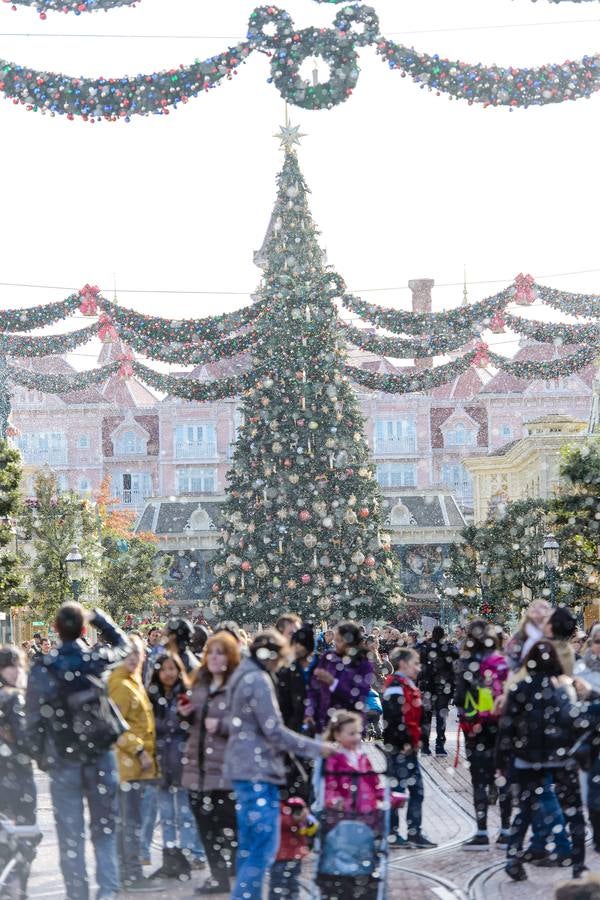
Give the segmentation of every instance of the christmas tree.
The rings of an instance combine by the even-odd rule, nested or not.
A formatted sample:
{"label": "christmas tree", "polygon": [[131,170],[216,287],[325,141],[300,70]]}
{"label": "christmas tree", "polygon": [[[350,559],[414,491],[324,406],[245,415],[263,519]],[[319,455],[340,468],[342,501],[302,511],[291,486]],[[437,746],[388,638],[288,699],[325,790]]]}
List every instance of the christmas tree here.
{"label": "christmas tree", "polygon": [[313,620],[329,616],[373,619],[392,616],[399,596],[395,557],[382,530],[382,503],[363,431],[363,422],[353,390],[342,372],[346,349],[334,301],[340,281],[326,266],[307,201],[308,192],[293,145],[299,142],[298,128],[288,127],[281,130],[286,159],[278,180],[278,194],[266,249],[266,262],[261,294],[266,306],[255,326],[258,340],[248,389],[243,398],[244,421],[235,449],[225,509],[226,526],[216,560],[214,594],[221,612],[245,622],[269,622],[286,609]]}

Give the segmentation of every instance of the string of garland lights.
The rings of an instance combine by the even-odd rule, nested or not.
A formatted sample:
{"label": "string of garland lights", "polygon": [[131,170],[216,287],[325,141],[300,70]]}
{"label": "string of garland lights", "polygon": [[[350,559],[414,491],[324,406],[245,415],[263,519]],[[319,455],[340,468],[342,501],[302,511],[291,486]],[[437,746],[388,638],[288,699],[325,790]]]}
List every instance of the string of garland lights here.
{"label": "string of garland lights", "polygon": [[0,331],[8,331],[25,332],[47,326],[62,320],[76,312],[81,304],[81,293],[77,292],[70,295],[65,300],[23,309],[12,309],[0,310]]}
{"label": "string of garland lights", "polygon": [[535,283],[534,288],[537,297],[541,302],[554,308],[564,313],[579,317],[600,318],[600,295],[573,293],[562,291]]}
{"label": "string of garland lights", "polygon": [[[247,40],[207,60],[149,74],[93,79],[31,69],[8,61],[0,60],[0,91],[8,98],[30,110],[87,120],[130,121],[133,115],[169,114],[169,110],[230,78],[255,50],[271,58],[270,80],[288,103],[311,110],[331,108],[347,100],[357,85],[360,74],[358,50],[373,45],[390,67],[413,79],[419,86],[469,103],[512,108],[551,104],[588,97],[600,88],[600,58],[597,54],[578,60],[532,68],[497,67],[444,59],[436,54],[421,53],[383,37],[380,33],[378,16],[372,6],[345,5],[336,15],[331,27],[297,29],[289,13],[274,6],[257,7],[250,16]],[[303,62],[314,57],[322,58],[329,65],[330,75],[326,81],[314,85],[305,81],[301,73]],[[57,4],[61,0],[45,0]]]}
{"label": "string of garland lights", "polygon": [[402,339],[376,336],[367,331],[348,326],[341,332],[344,340],[363,350],[393,358],[426,358],[459,348],[472,339],[473,334],[465,331],[461,331],[454,334],[433,334],[428,338]]}
{"label": "string of garland lights", "polygon": [[53,11],[65,13],[72,13],[79,15],[85,12],[106,11],[119,7],[133,7],[141,0],[3,0],[12,5],[13,11],[19,6],[32,7],[38,11],[42,19],[47,19],[47,13]]}
{"label": "string of garland lights", "polygon": [[98,335],[99,323],[95,323],[87,327],[64,335],[26,336],[0,333],[0,350],[12,357],[38,357],[61,354],[69,352],[80,346],[84,345]]}
{"label": "string of garland lights", "polygon": [[528,319],[505,312],[501,318],[496,322],[497,326],[504,325],[512,331],[528,336],[539,342],[546,343],[565,344],[598,343],[600,339],[600,323],[592,323],[581,325],[572,325],[553,322],[549,323],[543,323]]}
{"label": "string of garland lights", "polygon": [[547,380],[567,376],[584,368],[594,361],[599,353],[599,345],[594,346],[582,347],[569,356],[546,361],[516,360],[508,360],[488,349],[487,354],[490,363],[501,370],[517,377],[529,379],[540,379]]}
{"label": "string of garland lights", "polygon": [[477,351],[471,351],[462,357],[449,363],[420,371],[411,370],[406,374],[375,374],[351,365],[345,365],[343,369],[345,375],[353,382],[371,390],[389,393],[407,393],[423,391],[442,385],[452,380],[476,362]]}
{"label": "string of garland lights", "polygon": [[343,292],[340,297],[342,304],[353,313],[377,326],[395,333],[407,333],[413,335],[422,335],[443,334],[449,331],[461,331],[492,320],[494,316],[500,314],[514,300],[515,292],[514,286],[510,286],[497,294],[467,307],[463,306],[441,312],[427,313],[416,313],[404,310],[397,310],[364,301]]}
{"label": "string of garland lights", "polygon": [[119,327],[118,332],[120,338],[132,349],[151,359],[169,363],[189,365],[198,365],[232,357],[256,348],[257,339],[253,331],[218,342],[208,342],[208,346],[200,346],[196,344],[175,344],[171,345],[149,341],[144,337],[132,331]]}

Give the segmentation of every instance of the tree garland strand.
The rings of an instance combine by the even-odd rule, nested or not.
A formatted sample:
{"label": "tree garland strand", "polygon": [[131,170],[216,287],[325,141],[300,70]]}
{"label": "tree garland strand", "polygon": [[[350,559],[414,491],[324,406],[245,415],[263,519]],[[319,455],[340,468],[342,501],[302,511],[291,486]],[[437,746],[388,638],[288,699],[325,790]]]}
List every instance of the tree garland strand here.
{"label": "tree garland strand", "polygon": [[121,328],[144,335],[146,339],[158,343],[170,343],[174,341],[184,344],[194,339],[204,341],[218,341],[254,321],[265,311],[265,304],[258,301],[248,306],[230,313],[198,319],[178,320],[145,315],[118,305],[99,296],[98,304],[107,314],[117,330]]}
{"label": "tree garland strand", "polygon": [[66,394],[82,390],[102,383],[119,370],[121,363],[117,361],[100,368],[68,375],[41,374],[16,366],[8,365],[8,374],[11,381],[30,390],[37,390],[43,393],[54,394]]}
{"label": "tree garland strand", "polygon": [[567,292],[534,283],[534,288],[538,299],[545,304],[567,314],[580,317],[600,318],[600,295]]}
{"label": "tree garland strand", "polygon": [[[447,60],[435,55],[421,53],[380,36],[378,16],[372,7],[355,4],[343,7],[335,17],[331,28],[296,29],[290,14],[273,6],[257,7],[250,16],[247,41],[207,60],[156,73],[105,79],[79,78],[58,73],[35,70],[6,61],[0,61],[0,89],[6,97],[33,110],[87,120],[129,121],[133,115],[163,114],[232,76],[253,51],[260,51],[271,58],[271,81],[287,102],[306,109],[329,109],[347,100],[357,85],[360,73],[358,49],[373,45],[390,67],[413,79],[420,87],[486,106],[524,107],[556,103],[588,97],[600,88],[600,56],[587,56],[580,60],[531,68],[507,68]],[[324,59],[331,69],[328,81],[313,85],[304,80],[301,73],[303,62],[314,56]],[[61,0],[38,0],[57,3]]]}
{"label": "tree garland strand", "polygon": [[158,373],[138,362],[132,362],[132,368],[134,373],[148,386],[152,387],[161,392],[187,400],[201,402],[213,401],[241,395],[248,388],[248,378],[245,374],[237,377],[221,379],[211,382],[203,382],[185,377],[180,377]]}

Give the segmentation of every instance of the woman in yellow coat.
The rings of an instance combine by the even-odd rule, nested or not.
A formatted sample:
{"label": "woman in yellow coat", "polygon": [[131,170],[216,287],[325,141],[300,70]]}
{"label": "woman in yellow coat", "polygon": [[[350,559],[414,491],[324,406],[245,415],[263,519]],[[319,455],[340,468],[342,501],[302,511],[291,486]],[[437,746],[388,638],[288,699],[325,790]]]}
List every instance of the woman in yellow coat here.
{"label": "woman in yellow coat", "polygon": [[142,669],[145,652],[141,639],[134,635],[129,638],[134,650],[111,674],[109,680],[109,696],[118,707],[129,728],[120,737],[116,745],[120,779],[121,839],[119,843],[121,879],[124,888],[135,891],[143,889],[145,884],[141,862],[140,845],[143,819],[142,815],[144,784],[158,777],[158,768],[156,760],[156,736],[153,709],[142,680]]}

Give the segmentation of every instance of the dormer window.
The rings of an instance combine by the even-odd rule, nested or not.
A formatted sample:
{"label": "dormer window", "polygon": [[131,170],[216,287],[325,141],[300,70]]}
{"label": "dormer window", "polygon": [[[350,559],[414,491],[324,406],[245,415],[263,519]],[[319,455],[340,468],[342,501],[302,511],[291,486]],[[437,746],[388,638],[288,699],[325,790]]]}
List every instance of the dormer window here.
{"label": "dormer window", "polygon": [[474,446],[476,443],[477,434],[475,429],[469,427],[463,422],[457,422],[449,428],[445,430],[444,434],[445,440],[445,446],[452,447]]}
{"label": "dormer window", "polygon": [[146,455],[147,451],[148,434],[140,428],[134,427],[122,427],[112,437],[115,455],[120,456],[129,456]]}

